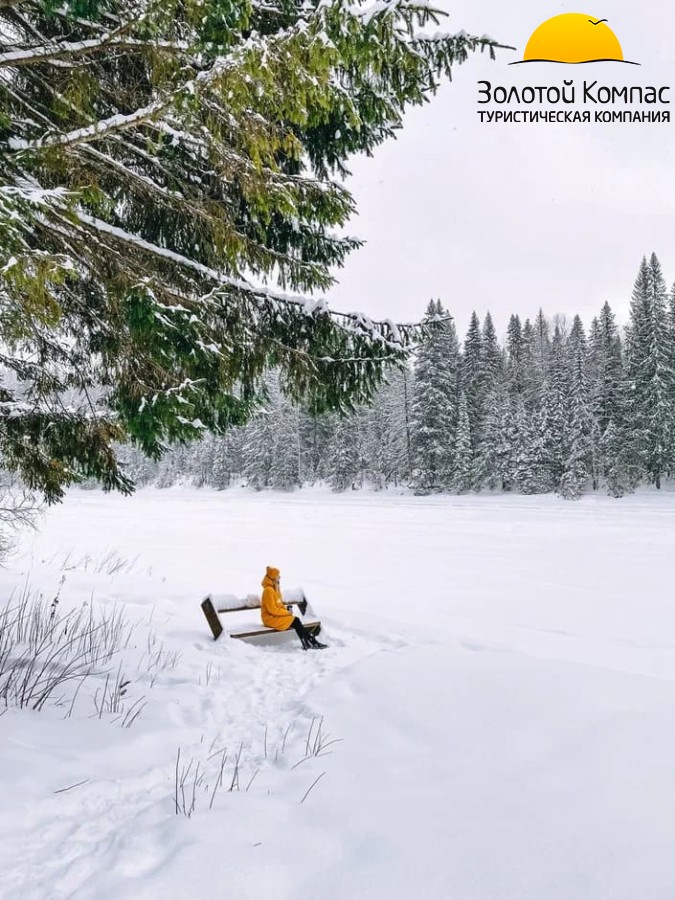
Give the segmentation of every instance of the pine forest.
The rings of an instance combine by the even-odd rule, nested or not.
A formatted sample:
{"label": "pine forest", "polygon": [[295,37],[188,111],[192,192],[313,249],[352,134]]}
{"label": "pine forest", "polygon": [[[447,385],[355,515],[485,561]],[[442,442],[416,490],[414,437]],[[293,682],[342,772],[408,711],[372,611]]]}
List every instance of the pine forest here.
{"label": "pine forest", "polygon": [[474,312],[462,343],[452,317],[439,300],[429,303],[425,318],[430,331],[409,365],[393,369],[372,402],[345,416],[334,414],[313,415],[283,396],[274,372],[267,379],[267,400],[248,425],[171,450],[160,462],[153,462],[127,447],[120,450],[130,477],[138,483],[165,487],[182,482],[224,488],[237,484],[287,490],[323,482],[337,491],[406,486],[418,493],[444,492],[507,491],[529,494],[555,492],[571,500],[599,489],[619,498],[643,482],[659,488],[675,471],[675,288],[669,293],[657,256],[642,260],[632,293],[629,324],[622,329],[607,302],[587,328],[579,317],[548,319],[541,310],[533,322],[511,315],[504,342],[499,339],[489,311],[482,320]]}

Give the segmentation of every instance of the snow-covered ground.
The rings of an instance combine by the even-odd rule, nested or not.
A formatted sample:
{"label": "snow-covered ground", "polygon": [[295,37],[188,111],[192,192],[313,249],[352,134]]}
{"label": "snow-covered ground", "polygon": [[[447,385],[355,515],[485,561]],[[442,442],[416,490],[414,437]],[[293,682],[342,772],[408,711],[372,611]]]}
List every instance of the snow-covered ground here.
{"label": "snow-covered ground", "polygon": [[[416,497],[307,491],[292,495],[144,490],[131,498],[76,491],[52,511],[0,578],[5,596],[28,583],[63,610],[86,601],[109,611],[115,604],[136,627],[128,645],[109,667],[130,682],[116,712],[98,714],[88,683],[75,699],[39,712],[10,710],[0,717],[0,897],[121,899],[219,897],[234,900],[412,900],[671,900],[675,895],[675,604],[672,569],[675,530],[675,494],[644,493],[618,501],[592,496],[575,505],[550,497]],[[198,603],[207,592],[244,594],[257,590],[267,564],[282,568],[282,587],[303,586],[322,619],[329,650],[303,653],[293,634],[262,648],[210,636]],[[195,808],[189,818],[175,809],[176,769],[186,776],[178,805]],[[128,729],[122,717],[135,703],[146,704]]]}

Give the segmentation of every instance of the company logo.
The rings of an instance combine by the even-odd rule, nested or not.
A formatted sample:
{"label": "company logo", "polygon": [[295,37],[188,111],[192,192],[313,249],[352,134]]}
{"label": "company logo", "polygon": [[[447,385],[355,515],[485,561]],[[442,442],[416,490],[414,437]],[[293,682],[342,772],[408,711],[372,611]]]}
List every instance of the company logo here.
{"label": "company logo", "polygon": [[511,64],[515,65],[534,62],[549,62],[565,64],[582,64],[598,62],[618,62],[633,65],[640,65],[625,60],[620,42],[607,23],[608,19],[599,19],[580,13],[566,13],[550,18],[538,27],[530,38],[525,49],[523,59]]}
{"label": "company logo", "polygon": [[[620,69],[603,67],[586,70],[577,78],[568,70],[557,69],[554,74],[563,76],[551,84],[552,71],[536,67],[524,71],[535,74],[524,84],[498,84],[485,80],[478,81],[478,114],[481,123],[530,125],[539,124],[671,124],[671,86],[667,84],[613,84],[613,78]],[[547,62],[566,65],[581,65],[600,62],[640,65],[625,59],[619,39],[608,24],[608,20],[579,13],[565,13],[546,20],[532,34],[525,48],[523,59],[509,65]]]}

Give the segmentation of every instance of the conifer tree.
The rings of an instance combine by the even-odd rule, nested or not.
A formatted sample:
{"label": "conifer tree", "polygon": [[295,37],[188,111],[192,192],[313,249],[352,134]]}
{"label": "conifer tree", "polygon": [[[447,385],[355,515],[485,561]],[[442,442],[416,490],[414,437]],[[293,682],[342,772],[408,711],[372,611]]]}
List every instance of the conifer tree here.
{"label": "conifer tree", "polygon": [[400,383],[402,387],[402,414],[403,424],[404,456],[402,470],[403,476],[409,479],[412,478],[413,461],[412,442],[412,398],[414,395],[414,380],[412,372],[406,366],[401,371]]}
{"label": "conifer tree", "polygon": [[507,333],[507,367],[510,393],[515,396],[519,396],[524,393],[525,385],[525,352],[522,327],[519,315],[512,315],[509,321]]}
{"label": "conifer tree", "polygon": [[510,473],[509,487],[513,486],[520,492],[526,494],[536,493],[535,448],[536,433],[534,427],[534,423],[526,408],[524,397],[519,397],[512,400],[509,430],[510,457],[509,464]]}
{"label": "conifer tree", "polygon": [[575,361],[578,351],[586,366],[586,357],[587,343],[585,331],[582,320],[578,314],[574,316],[572,327],[566,343],[567,351],[571,362]]}
{"label": "conifer tree", "polygon": [[207,434],[203,440],[195,445],[191,457],[191,464],[190,468],[192,476],[192,482],[196,487],[213,486],[213,479],[215,451],[215,436]]}
{"label": "conifer tree", "polygon": [[470,422],[466,395],[462,393],[459,400],[458,417],[454,455],[454,472],[453,485],[455,492],[464,493],[471,490],[473,485],[473,457]]}
{"label": "conifer tree", "polygon": [[366,415],[364,425],[365,437],[364,441],[366,460],[366,469],[369,480],[378,487],[385,488],[391,483],[398,484],[409,475],[408,443],[409,437],[409,425],[406,419],[405,401],[406,393],[405,380],[407,376],[406,370],[393,372],[388,383],[381,388],[375,398],[373,406]]}
{"label": "conifer tree", "polygon": [[486,380],[484,367],[481,325],[475,310],[472,314],[464,346],[461,368],[462,375],[461,384],[467,406],[470,428],[472,447],[476,447],[479,437],[479,428],[483,413]]}
{"label": "conifer tree", "polygon": [[610,422],[620,423],[625,389],[621,341],[616,324],[615,316],[610,306],[606,301],[600,315],[594,322],[591,334],[590,347],[592,382],[591,390],[594,414],[597,419],[600,430],[604,433]]}
{"label": "conifer tree", "polygon": [[301,464],[301,456],[298,408],[284,397],[275,411],[276,428],[275,428],[272,461],[270,471],[270,483],[273,488],[280,490],[291,490],[300,486]]}
{"label": "conifer tree", "polygon": [[242,431],[242,473],[246,479],[248,485],[260,490],[269,487],[271,482],[278,427],[278,412],[282,399],[277,372],[267,373],[264,386],[266,398],[256,416],[249,421]]}
{"label": "conifer tree", "polygon": [[563,498],[573,500],[579,499],[589,478],[589,449],[580,427],[575,427],[571,435],[569,443],[568,454],[560,484],[560,493]]}
{"label": "conifer tree", "polygon": [[433,325],[428,338],[420,347],[415,364],[415,391],[412,406],[414,471],[413,480],[417,489],[423,491],[446,490],[452,486],[456,426],[457,422],[459,394],[459,345],[454,324],[440,302],[430,301],[425,318],[426,325]]}
{"label": "conifer tree", "polygon": [[541,307],[534,322],[534,359],[539,383],[543,382],[548,375],[550,367],[551,351],[550,326],[548,321]]}
{"label": "conifer tree", "polygon": [[185,485],[190,483],[190,465],[189,467],[190,455],[186,445],[178,445],[173,449],[172,453],[161,460],[159,464],[155,484],[159,488],[167,488],[177,485]]}
{"label": "conifer tree", "polygon": [[487,391],[493,389],[503,376],[504,368],[504,356],[499,344],[490,311],[484,319],[482,335],[483,368]]}
{"label": "conifer tree", "polygon": [[242,473],[248,485],[259,491],[270,486],[273,461],[274,435],[274,419],[272,413],[269,409],[263,409],[245,426],[243,442],[243,458]]}
{"label": "conifer tree", "polygon": [[484,421],[482,425],[481,442],[477,451],[474,466],[474,487],[478,490],[485,488],[492,490],[508,489],[511,475],[510,464],[511,460],[510,455],[509,432],[511,417],[510,400],[503,382],[497,382],[486,398]]}
{"label": "conifer tree", "polygon": [[531,419],[528,448],[529,468],[531,473],[528,485],[530,493],[547,493],[555,489],[554,466],[551,457],[551,448],[549,424],[546,404],[542,403],[534,413]]}
{"label": "conifer tree", "polygon": [[302,409],[300,413],[299,424],[302,471],[302,482],[311,484],[327,479],[329,470],[328,451],[336,424],[335,417],[331,414],[313,415]]}
{"label": "conifer tree", "polygon": [[536,357],[536,336],[534,328],[530,320],[526,318],[522,333],[522,368],[523,394],[527,409],[531,411],[536,407],[539,381]]}
{"label": "conifer tree", "polygon": [[361,475],[361,464],[359,442],[356,432],[357,428],[353,415],[348,418],[342,418],[337,421],[329,452],[330,467],[329,482],[334,491],[339,492],[356,487]]}
{"label": "conifer tree", "polygon": [[648,299],[650,291],[650,273],[646,257],[643,256],[632,292],[630,306],[630,320],[625,332],[626,366],[626,395],[624,399],[624,405],[626,420],[631,423],[629,439],[631,455],[643,474],[646,469],[646,439],[644,383],[644,364],[648,354],[649,318]]}
{"label": "conifer tree", "polygon": [[129,445],[123,445],[118,448],[118,457],[120,466],[127,477],[139,486],[143,486],[154,483],[158,474],[158,466],[156,462],[150,459]]}
{"label": "conifer tree", "polygon": [[631,490],[633,486],[629,469],[629,458],[627,454],[627,444],[624,436],[614,422],[610,420],[602,436],[601,443],[601,448],[603,464],[603,477],[607,487],[607,491],[610,496],[617,498],[621,497]]}
{"label": "conifer tree", "polygon": [[546,445],[546,455],[549,462],[552,481],[555,488],[559,486],[565,466],[566,456],[566,426],[568,405],[569,383],[567,361],[563,334],[558,324],[555,324],[551,347],[550,381],[546,385],[544,396],[544,409],[547,428],[545,439]]}
{"label": "conifer tree", "polygon": [[657,256],[653,254],[649,261],[643,259],[633,291],[630,324],[627,334],[627,364],[629,411],[635,443],[635,451],[650,481],[660,488],[662,479],[673,471],[675,460],[675,336],[670,326],[666,285]]}
{"label": "conifer tree", "polygon": [[211,469],[209,477],[209,484],[219,490],[223,490],[229,487],[233,473],[233,468],[230,457],[228,443],[228,439],[229,435],[219,435],[211,438],[212,451],[211,458]]}
{"label": "conifer tree", "polygon": [[257,409],[265,370],[280,367],[284,392],[316,411],[344,410],[372,397],[387,364],[403,361],[415,331],[329,311],[319,297],[334,282],[332,272],[360,242],[338,234],[355,207],[342,181],[348,156],[371,152],[401,126],[404,109],[427,100],[450,70],[476,48],[494,49],[493,41],[464,34],[441,36],[428,30],[441,16],[424,3],[384,0],[375,5],[312,0],[301,4],[252,0],[64,0],[4,0],[0,5],[0,281],[2,363],[19,377],[20,391],[2,386],[0,450],[4,464],[54,501],[73,480],[93,475],[108,488],[132,489],[115,455],[117,442],[131,439],[150,455],[159,456],[167,444],[240,425]]}
{"label": "conifer tree", "polygon": [[561,480],[560,489],[562,496],[568,499],[578,499],[592,475],[592,424],[590,394],[588,379],[587,347],[584,328],[578,315],[574,321],[569,340],[569,358],[570,362],[568,412],[565,434],[565,462]]}

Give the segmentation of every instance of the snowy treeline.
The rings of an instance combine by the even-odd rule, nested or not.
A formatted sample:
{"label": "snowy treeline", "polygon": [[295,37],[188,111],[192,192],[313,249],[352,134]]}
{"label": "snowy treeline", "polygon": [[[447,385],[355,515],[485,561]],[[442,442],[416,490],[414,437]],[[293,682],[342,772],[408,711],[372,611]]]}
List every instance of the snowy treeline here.
{"label": "snowy treeline", "polygon": [[268,379],[269,401],[261,413],[245,426],[232,429],[223,437],[207,435],[201,442],[175,448],[166,454],[158,464],[129,447],[120,448],[120,453],[128,473],[139,484],[153,483],[162,488],[181,483],[225,488],[234,483],[245,483],[260,490],[267,487],[289,490],[303,485],[326,481],[336,490],[369,485],[384,487],[408,481],[411,469],[411,451],[409,445],[412,376],[409,372],[391,372],[389,384],[380,389],[373,405],[342,418],[335,414],[312,417],[282,396],[276,376]]}
{"label": "snowy treeline", "polygon": [[658,486],[675,471],[675,288],[670,298],[657,257],[642,262],[633,291],[628,325],[621,333],[608,303],[586,330],[578,315],[569,324],[563,316],[550,321],[540,312],[533,322],[511,315],[504,346],[499,341],[489,312],[482,322],[474,312],[462,347],[453,322],[439,301],[428,305],[427,320],[436,322],[429,338],[420,348],[410,371],[394,371],[371,405],[342,419],[334,415],[310,417],[283,397],[276,382],[270,380],[268,405],[254,421],[221,437],[210,437],[194,445],[174,449],[157,465],[125,447],[123,453],[129,473],[138,483],[165,486],[181,482],[225,488],[236,480],[260,489],[268,487],[287,489],[326,480],[335,490],[408,484],[418,492],[500,490],[536,493],[556,491],[572,499],[589,489],[604,489],[617,497],[644,481]]}

